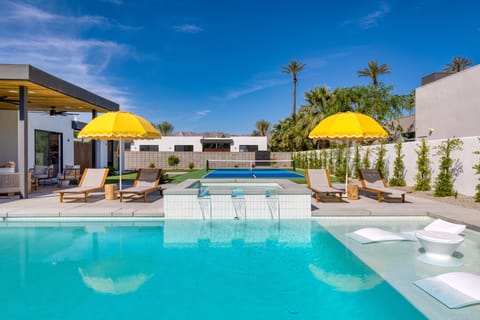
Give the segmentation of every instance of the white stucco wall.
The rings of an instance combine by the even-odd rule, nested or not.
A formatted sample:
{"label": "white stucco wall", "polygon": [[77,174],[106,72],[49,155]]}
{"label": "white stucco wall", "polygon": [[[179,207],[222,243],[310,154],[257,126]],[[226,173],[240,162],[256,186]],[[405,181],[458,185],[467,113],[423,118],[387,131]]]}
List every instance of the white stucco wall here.
{"label": "white stucco wall", "polygon": [[233,142],[231,146],[231,152],[239,152],[239,146],[242,145],[258,145],[258,151],[267,151],[267,137],[265,136],[234,136],[233,138],[232,136]]}
{"label": "white stucco wall", "polygon": [[[463,142],[462,151],[456,151],[451,154],[451,158],[455,160],[453,173],[454,177],[454,188],[460,193],[465,195],[472,196],[476,193],[475,186],[480,183],[480,176],[475,174],[474,165],[480,163],[480,156],[472,153],[480,149],[479,137],[468,137],[460,138]],[[405,168],[405,178],[407,186],[413,186],[415,183],[415,176],[417,173],[417,155],[415,151],[419,148],[421,141],[414,141],[412,142],[404,142],[402,145],[402,153],[404,156],[403,160]],[[434,188],[434,183],[439,171],[438,170],[440,157],[435,155],[436,151],[435,147],[442,143],[446,139],[438,139],[436,140],[428,140],[427,143],[430,149],[430,166],[432,173],[431,177],[432,179],[432,191]],[[395,153],[394,144],[386,144],[387,153],[385,157],[387,169],[386,177],[387,181],[392,177],[395,158]],[[360,148],[361,158],[363,159],[366,147],[370,149],[370,161],[373,168],[376,161],[376,151],[379,145],[374,145]],[[354,151],[353,146],[350,150],[350,164],[353,157]]]}
{"label": "white stucco wall", "polygon": [[[140,145],[159,145],[159,151],[174,151],[174,145],[193,145],[193,152],[201,152],[203,151],[201,140],[205,137],[199,136],[165,136],[160,139],[148,140],[138,140],[132,141],[131,146],[131,151],[140,151]],[[258,145],[258,151],[267,151],[267,137],[239,136],[233,136],[227,139],[230,139],[234,141],[230,146],[230,152],[239,152],[239,145]]]}
{"label": "white stucco wall", "polygon": [[428,139],[443,139],[453,137],[467,137],[480,135],[480,127],[479,123],[480,115],[480,65],[476,65],[461,72],[450,75],[446,77],[425,85],[416,89],[416,138],[426,137]]}
{"label": "white stucco wall", "polygon": [[61,133],[63,138],[63,164],[74,164],[74,148],[73,131],[71,126],[72,116],[63,116],[51,117],[47,114],[39,113],[29,113],[29,150],[28,161],[29,167],[33,167],[35,160],[34,146],[35,140],[35,130],[40,130],[58,133]]}

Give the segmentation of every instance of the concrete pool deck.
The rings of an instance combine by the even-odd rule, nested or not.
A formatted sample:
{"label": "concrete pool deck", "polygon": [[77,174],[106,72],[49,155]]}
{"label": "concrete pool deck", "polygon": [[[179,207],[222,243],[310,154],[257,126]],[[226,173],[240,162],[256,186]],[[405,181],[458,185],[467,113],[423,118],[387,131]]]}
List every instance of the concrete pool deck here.
{"label": "concrete pool deck", "polygon": [[[14,218],[97,218],[126,217],[149,218],[164,218],[164,212],[163,200],[158,192],[149,194],[148,202],[134,201],[121,202],[117,200],[105,200],[104,192],[90,195],[88,203],[77,201],[67,201],[60,204],[58,194],[52,194],[53,190],[58,190],[58,186],[40,186],[39,190],[31,193],[29,199],[19,199],[18,197],[0,198],[0,218],[6,220]],[[366,216],[429,216],[435,218],[442,218],[449,221],[468,225],[472,229],[480,231],[480,210],[465,208],[428,199],[420,198],[407,194],[405,204],[397,201],[379,203],[376,198],[370,197],[362,193],[359,200],[351,200],[345,199],[341,204],[337,201],[317,203],[312,196],[311,201],[312,217],[341,216]],[[176,185],[166,184],[163,188],[168,189]]]}

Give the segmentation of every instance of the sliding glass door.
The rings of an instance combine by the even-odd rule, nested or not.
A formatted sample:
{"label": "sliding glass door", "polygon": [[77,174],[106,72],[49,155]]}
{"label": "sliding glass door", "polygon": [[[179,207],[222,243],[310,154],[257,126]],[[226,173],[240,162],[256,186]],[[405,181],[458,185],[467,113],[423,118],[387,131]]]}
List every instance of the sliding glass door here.
{"label": "sliding glass door", "polygon": [[61,171],[63,164],[62,135],[61,133],[44,131],[42,130],[35,130],[35,165],[49,165],[53,164],[54,168],[54,175]]}

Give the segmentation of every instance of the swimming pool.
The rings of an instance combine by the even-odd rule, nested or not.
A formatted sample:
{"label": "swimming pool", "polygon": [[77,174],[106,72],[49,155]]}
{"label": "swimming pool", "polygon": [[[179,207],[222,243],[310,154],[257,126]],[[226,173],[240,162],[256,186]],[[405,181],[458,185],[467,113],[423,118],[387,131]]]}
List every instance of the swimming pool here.
{"label": "swimming pool", "polygon": [[292,172],[287,170],[279,169],[258,169],[256,168],[251,170],[249,169],[216,169],[206,174],[203,178],[304,178],[304,176],[298,173]]}
{"label": "swimming pool", "polygon": [[425,319],[423,315],[376,273],[318,223],[312,220],[198,221],[167,220],[155,223],[45,223],[25,225],[9,222],[0,225],[0,310],[2,319],[277,319]]}

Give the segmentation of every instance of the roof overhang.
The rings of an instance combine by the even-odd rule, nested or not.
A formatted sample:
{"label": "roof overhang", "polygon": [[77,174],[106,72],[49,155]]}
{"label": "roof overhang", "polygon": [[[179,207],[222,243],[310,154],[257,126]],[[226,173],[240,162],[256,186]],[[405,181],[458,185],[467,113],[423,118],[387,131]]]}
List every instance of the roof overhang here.
{"label": "roof overhang", "polygon": [[19,89],[22,85],[28,89],[28,111],[45,111],[55,107],[57,112],[67,111],[80,112],[89,112],[93,110],[99,112],[118,111],[120,106],[116,103],[47,73],[32,66],[27,64],[0,64],[0,110],[17,110],[19,102]]}

